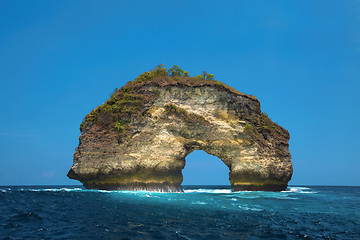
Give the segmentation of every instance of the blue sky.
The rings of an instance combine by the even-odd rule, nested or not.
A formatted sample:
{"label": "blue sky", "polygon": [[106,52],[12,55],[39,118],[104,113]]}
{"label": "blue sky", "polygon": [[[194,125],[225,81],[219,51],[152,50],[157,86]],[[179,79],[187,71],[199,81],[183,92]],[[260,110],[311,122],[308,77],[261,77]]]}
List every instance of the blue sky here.
{"label": "blue sky", "polygon": [[[33,184],[75,184],[79,182],[67,179],[66,174],[72,164],[72,156],[78,143],[79,125],[85,115],[108,98],[113,90],[122,86],[129,80],[161,63],[168,67],[175,64],[195,75],[204,70],[214,74],[217,79],[244,93],[255,95],[261,102],[262,109],[277,123],[289,130],[291,136],[290,147],[294,169],[294,174],[290,184],[360,185],[359,123],[360,57],[360,1],[284,1],[92,1],[20,1],[2,0],[0,4],[0,105],[1,109],[0,126],[0,185]],[[184,184],[227,184],[227,171],[220,160],[200,152],[194,152],[188,156]]]}

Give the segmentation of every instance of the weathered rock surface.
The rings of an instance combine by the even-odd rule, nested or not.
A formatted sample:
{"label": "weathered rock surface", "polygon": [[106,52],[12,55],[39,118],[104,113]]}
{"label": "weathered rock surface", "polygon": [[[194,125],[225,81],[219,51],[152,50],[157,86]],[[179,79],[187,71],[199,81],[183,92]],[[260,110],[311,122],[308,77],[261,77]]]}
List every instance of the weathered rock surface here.
{"label": "weathered rock surface", "polygon": [[233,191],[250,190],[278,191],[286,189],[293,172],[288,142],[290,137],[288,131],[273,122],[261,111],[259,102],[255,97],[243,94],[220,82],[179,76],[157,76],[130,82],[118,91],[105,103],[87,115],[82,124],[78,147],[74,155],[74,163],[69,172],[67,177],[81,181],[86,188],[95,189],[182,191],[182,170],[185,165],[185,157],[195,150],[203,150],[209,154],[219,157],[230,169],[229,178]]}

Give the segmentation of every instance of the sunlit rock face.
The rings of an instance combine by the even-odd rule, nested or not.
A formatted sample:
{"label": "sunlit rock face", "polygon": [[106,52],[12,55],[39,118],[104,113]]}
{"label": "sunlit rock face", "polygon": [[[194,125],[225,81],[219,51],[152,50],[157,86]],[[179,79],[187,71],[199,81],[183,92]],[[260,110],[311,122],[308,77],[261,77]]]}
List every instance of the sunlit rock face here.
{"label": "sunlit rock face", "polygon": [[255,97],[243,94],[220,82],[182,77],[163,76],[139,82],[130,82],[118,91],[105,103],[87,115],[82,124],[78,147],[74,155],[74,163],[69,172],[68,177],[81,181],[86,188],[93,189],[122,190],[147,190],[171,192],[182,192],[182,170],[185,165],[185,157],[195,150],[202,150],[221,159],[230,168],[229,179],[233,191],[251,190],[278,191],[285,190],[293,172],[288,142],[290,137],[288,131],[273,122],[261,111],[259,102]]}

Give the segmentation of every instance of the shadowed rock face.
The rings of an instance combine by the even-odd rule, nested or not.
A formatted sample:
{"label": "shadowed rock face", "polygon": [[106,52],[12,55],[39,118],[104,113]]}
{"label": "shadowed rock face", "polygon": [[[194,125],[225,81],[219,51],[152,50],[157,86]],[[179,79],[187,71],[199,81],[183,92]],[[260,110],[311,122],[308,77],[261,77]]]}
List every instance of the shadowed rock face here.
{"label": "shadowed rock face", "polygon": [[165,76],[159,78],[138,82],[131,82],[116,92],[107,102],[88,114],[81,126],[81,134],[78,147],[74,155],[74,163],[67,176],[82,182],[85,187],[91,189],[146,190],[182,192],[182,170],[185,165],[185,157],[195,150],[203,150],[209,154],[219,157],[230,169],[229,178],[233,191],[249,190],[280,191],[285,189],[293,173],[288,143],[289,139],[289,132],[273,122],[261,112],[260,103],[255,97],[243,94],[219,82],[204,80],[195,81],[191,78],[177,78]]}

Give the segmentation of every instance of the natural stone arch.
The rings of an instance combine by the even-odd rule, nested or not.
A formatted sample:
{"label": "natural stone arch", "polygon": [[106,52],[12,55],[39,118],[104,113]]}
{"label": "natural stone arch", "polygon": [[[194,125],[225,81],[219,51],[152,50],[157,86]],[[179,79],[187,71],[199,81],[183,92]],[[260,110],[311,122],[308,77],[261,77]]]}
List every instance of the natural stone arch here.
{"label": "natural stone arch", "polygon": [[[213,81],[199,81],[193,82],[188,79],[176,79],[169,77],[163,77],[160,82],[151,80],[132,85],[129,91],[126,85],[113,95],[112,98],[89,114],[82,125],[82,133],[77,150],[74,155],[74,164],[68,174],[70,178],[79,180],[88,188],[103,189],[181,191],[182,176],[181,172],[185,165],[185,157],[194,150],[202,150],[221,159],[230,168],[230,183],[233,191],[246,190],[285,190],[292,174],[291,156],[288,147],[289,134],[286,130],[271,121],[266,115],[261,112],[259,101],[254,97],[240,93],[223,84]],[[142,111],[135,112],[135,106],[127,116],[127,110],[137,103],[137,99],[142,99],[140,103]]]}

